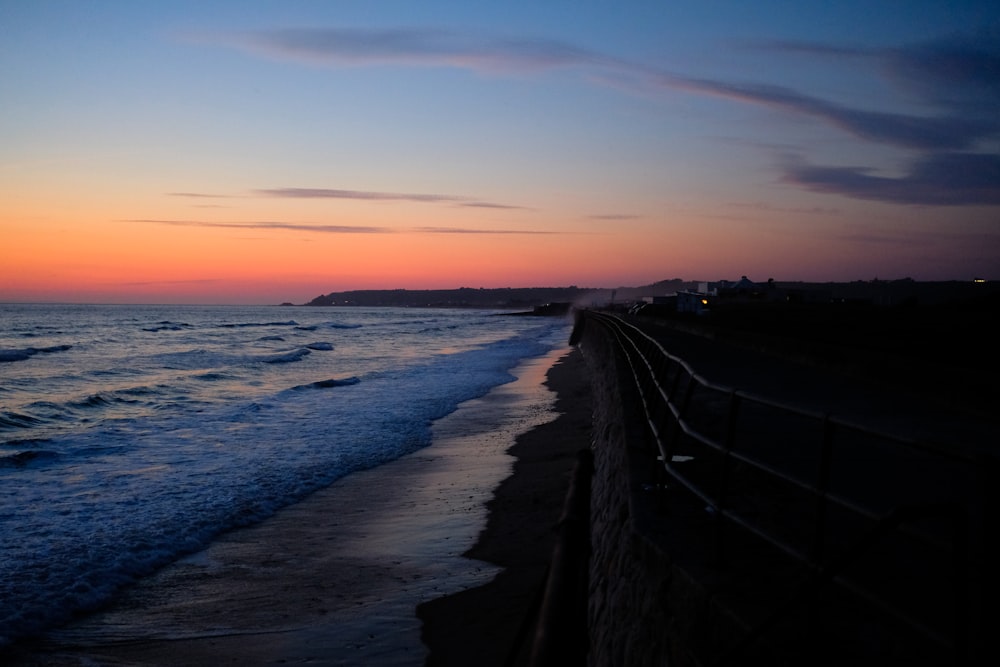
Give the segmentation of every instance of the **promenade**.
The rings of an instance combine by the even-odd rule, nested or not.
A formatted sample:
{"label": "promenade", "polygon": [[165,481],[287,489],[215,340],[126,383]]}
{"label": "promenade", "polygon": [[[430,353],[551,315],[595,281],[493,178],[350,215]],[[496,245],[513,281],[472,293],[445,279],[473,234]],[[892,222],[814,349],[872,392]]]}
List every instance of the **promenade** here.
{"label": "promenade", "polygon": [[[710,334],[700,336],[654,321],[633,322],[697,375],[690,398],[681,380],[683,434],[652,405],[653,419],[677,477],[656,474],[662,469],[645,428],[644,400],[629,384],[630,370],[621,370],[622,416],[609,418],[626,426],[621,446],[629,450],[625,464],[606,458],[602,465],[627,467],[632,497],[618,512],[628,513],[632,533],[595,534],[595,571],[631,559],[642,572],[615,574],[621,578],[636,577],[629,590],[613,582],[592,588],[592,610],[625,598],[629,602],[592,620],[599,665],[619,660],[643,643],[669,642],[672,660],[694,664],[753,664],[756,659],[782,664],[872,664],[906,660],[914,664],[954,664],[980,656],[986,638],[983,615],[995,583],[983,555],[993,553],[987,506],[993,507],[990,458],[1000,433],[996,419],[957,403],[947,385],[914,386],[802,359],[794,362],[786,351]],[[587,318],[582,348],[598,348],[614,335]],[[603,551],[602,541],[644,543],[624,555]],[[664,629],[643,637],[626,626],[645,622]],[[675,387],[673,371],[655,368],[661,383]],[[625,660],[638,665],[652,658],[648,653]],[[645,620],[627,616],[646,604]],[[619,625],[625,640],[601,625]],[[597,497],[594,511],[614,498]],[[908,619],[900,628],[888,627],[899,622],[898,612]],[[718,447],[703,446],[703,436]]]}

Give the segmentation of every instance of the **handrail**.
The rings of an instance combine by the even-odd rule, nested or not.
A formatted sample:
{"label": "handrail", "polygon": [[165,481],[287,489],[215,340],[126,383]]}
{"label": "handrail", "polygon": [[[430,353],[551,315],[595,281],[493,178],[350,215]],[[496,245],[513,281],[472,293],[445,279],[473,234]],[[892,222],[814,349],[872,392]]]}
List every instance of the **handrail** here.
{"label": "handrail", "polygon": [[[951,650],[957,664],[965,661],[969,651],[967,631],[970,555],[967,530],[944,536],[913,528],[914,522],[945,511],[955,522],[968,526],[970,508],[959,503],[943,502],[921,507],[898,499],[888,510],[829,489],[831,455],[851,437],[864,436],[894,449],[896,456],[925,455],[945,464],[974,471],[977,459],[964,453],[869,428],[839,417],[791,405],[739,389],[712,382],[697,374],[687,362],[669,352],[655,339],[637,327],[613,315],[584,310],[580,316],[599,323],[610,333],[627,361],[657,459],[674,483],[692,494],[721,520],[736,525],[805,566],[812,574],[804,589],[835,584]],[[918,541],[927,549],[946,550],[953,555],[953,628],[933,627],[902,608],[901,600],[894,600],[847,573],[846,568],[896,533]],[[819,424],[822,437],[815,476],[810,478],[782,469],[760,456],[744,451],[734,451],[739,409],[752,404]],[[812,548],[806,549],[774,531],[774,527],[729,505],[728,496],[735,463],[767,480],[773,480],[814,498],[815,513]],[[703,432],[688,416],[688,405],[695,390],[728,397],[724,441]],[[827,554],[832,535],[830,512],[831,508],[869,524],[866,531],[854,531],[846,547],[832,557]],[[689,452],[697,447],[722,458],[708,479],[686,472],[687,459],[674,460],[676,445],[683,438]],[[798,594],[751,633],[747,641],[754,641],[802,600]],[[679,400],[675,394],[680,386],[685,388]]]}

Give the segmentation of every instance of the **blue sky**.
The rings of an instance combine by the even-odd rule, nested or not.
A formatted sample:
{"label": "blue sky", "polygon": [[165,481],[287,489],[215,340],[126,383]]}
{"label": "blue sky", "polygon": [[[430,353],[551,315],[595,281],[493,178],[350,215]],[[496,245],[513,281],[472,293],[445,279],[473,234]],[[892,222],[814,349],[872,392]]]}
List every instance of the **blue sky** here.
{"label": "blue sky", "polygon": [[0,255],[12,272],[0,299],[44,298],[56,278],[89,286],[51,298],[140,298],[122,276],[140,271],[143,284],[161,283],[163,299],[202,298],[170,284],[214,285],[204,299],[225,300],[266,283],[292,300],[350,287],[446,287],[461,284],[637,284],[669,277],[840,280],[867,278],[965,279],[1000,275],[1000,11],[985,2],[495,2],[39,2],[0,2],[0,95],[6,111],[0,125],[0,227],[10,242]]}

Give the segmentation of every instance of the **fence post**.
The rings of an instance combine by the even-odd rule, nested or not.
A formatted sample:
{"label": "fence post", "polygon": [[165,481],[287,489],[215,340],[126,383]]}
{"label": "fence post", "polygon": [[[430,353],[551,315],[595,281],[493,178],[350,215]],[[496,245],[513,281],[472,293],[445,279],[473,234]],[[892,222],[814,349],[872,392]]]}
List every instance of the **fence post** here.
{"label": "fence post", "polygon": [[828,413],[823,418],[823,429],[818,476],[816,486],[816,516],[814,540],[811,558],[813,568],[822,569],[825,556],[826,528],[828,504],[827,497],[830,482],[832,462],[832,450],[836,426]]}
{"label": "fence post", "polygon": [[975,627],[971,628],[970,652],[975,655],[982,664],[995,664],[1000,658],[1000,646],[995,637],[995,627],[987,626],[986,619],[994,616],[1000,593],[1000,575],[997,564],[1000,557],[997,541],[997,527],[1000,520],[1000,466],[995,456],[982,452],[978,457],[976,470],[978,479],[977,497],[973,507],[978,509],[978,515],[973,517],[973,529],[977,534],[976,573],[977,591],[976,600],[971,604]]}
{"label": "fence post", "polygon": [[715,529],[715,558],[719,566],[725,566],[727,562],[724,537],[725,523],[724,511],[727,506],[727,499],[729,492],[729,486],[731,462],[731,453],[734,447],[736,436],[736,425],[741,399],[736,390],[730,390],[729,397],[725,441],[722,457],[716,503],[718,507],[714,517]]}

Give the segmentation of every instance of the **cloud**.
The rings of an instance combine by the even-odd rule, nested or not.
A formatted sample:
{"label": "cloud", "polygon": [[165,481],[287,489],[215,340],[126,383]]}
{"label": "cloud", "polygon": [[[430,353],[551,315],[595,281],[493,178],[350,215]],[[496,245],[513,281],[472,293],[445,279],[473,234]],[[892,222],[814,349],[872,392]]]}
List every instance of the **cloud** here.
{"label": "cloud", "polygon": [[[862,140],[918,152],[913,173],[903,178],[880,178],[864,168],[820,167],[800,164],[786,170],[783,180],[809,189],[865,199],[945,205],[995,202],[995,189],[977,179],[976,173],[957,175],[937,172],[936,165],[961,163],[987,169],[997,156],[981,155],[975,151],[993,150],[1000,130],[1000,29],[887,48],[877,48],[795,41],[775,41],[757,46],[777,53],[840,59],[861,73],[876,72],[916,104],[913,112],[876,111],[864,108],[861,101],[828,100],[784,86],[760,82],[738,82],[688,76],[659,67],[625,60],[559,40],[520,39],[428,28],[365,29],[347,28],[300,28],[214,35],[204,38],[255,54],[329,66],[350,67],[389,65],[411,67],[449,67],[479,72],[528,73],[559,68],[583,70],[588,81],[634,92],[673,91],[716,98],[808,117]],[[388,193],[292,188],[256,191],[258,195],[452,203],[462,206],[504,208],[508,206],[446,195]],[[931,173],[944,179],[933,184]]]}
{"label": "cloud", "polygon": [[657,78],[662,85],[737,101],[765,106],[770,108],[814,117],[862,139],[906,148],[927,149],[963,149],[972,146],[976,141],[997,131],[998,123],[945,115],[928,117],[894,113],[866,111],[848,107],[796,92],[785,87],[754,84],[738,84],[660,74]]}
{"label": "cloud", "polygon": [[725,204],[730,207],[744,209],[768,213],[772,212],[814,215],[839,215],[842,213],[841,209],[816,206],[812,207],[792,207],[778,206],[764,202],[749,201],[745,202],[734,201]]}
{"label": "cloud", "polygon": [[[652,86],[765,106],[777,110],[811,116],[862,139],[908,148],[931,150],[969,149],[975,142],[1000,130],[995,114],[970,115],[946,112],[928,116],[870,111],[806,95],[785,87],[755,83],[738,83],[690,77],[614,57],[557,40],[505,38],[435,29],[399,28],[395,29],[309,28],[262,31],[230,35],[221,39],[228,44],[267,55],[341,66],[397,65],[411,67],[450,67],[481,71],[518,72],[573,67],[602,71],[592,79],[632,89]],[[997,81],[999,56],[991,34],[983,38],[925,43],[893,49],[867,49],[804,42],[776,41],[761,46],[770,50],[828,56],[854,56],[877,59],[890,78],[898,82],[910,81],[910,87],[923,91],[923,100],[943,103],[953,99],[955,89],[964,88],[963,99],[985,88],[990,98],[1000,100]]]}
{"label": "cloud", "polygon": [[995,118],[995,105],[1000,102],[1000,28],[984,31],[969,37],[953,37],[946,39],[929,41],[884,51],[880,55],[886,75],[898,85],[932,103],[968,112],[978,112]]}
{"label": "cloud", "polygon": [[144,287],[149,286],[178,285],[211,285],[224,282],[223,280],[214,278],[204,278],[202,279],[168,280],[150,281],[134,281],[121,283],[123,285],[133,287],[140,286]]}
{"label": "cloud", "polygon": [[[942,110],[935,116],[914,116],[899,114],[880,114],[842,107],[810,98],[788,99],[768,95],[767,91],[749,91],[747,100],[781,107],[820,117],[860,137],[902,146],[938,150],[971,148],[976,141],[1000,134],[1000,117],[994,112],[1000,101],[1000,29],[987,29],[974,34],[913,43],[891,48],[863,48],[793,41],[775,41],[760,46],[766,49],[794,55],[814,55],[825,58],[833,56],[859,59],[860,65],[880,74],[901,92],[909,94],[916,102]],[[893,130],[892,124],[899,124],[898,130]]]}
{"label": "cloud", "polygon": [[232,198],[232,195],[215,194],[209,193],[185,192],[170,192],[166,195],[173,197],[196,198]]}
{"label": "cloud", "polygon": [[[452,195],[419,193],[401,193],[321,188],[282,187],[251,190],[251,196],[297,199],[337,199],[371,201],[404,201],[422,203],[451,203],[462,207],[507,210],[528,210],[522,206],[486,201],[477,200],[469,197]],[[189,192],[169,192],[167,196],[199,199],[222,198],[235,198],[245,196]],[[196,204],[197,208],[222,208],[222,206],[215,204]]]}
{"label": "cloud", "polygon": [[464,207],[479,208],[499,209],[510,210],[525,210],[526,207],[479,201],[472,201],[459,204]]}
{"label": "cloud", "polygon": [[843,234],[837,235],[835,238],[840,241],[868,245],[878,245],[891,246],[895,248],[902,246],[916,246],[923,245],[924,241],[910,234],[888,234],[873,232],[854,232],[856,233]]}
{"label": "cloud", "polygon": [[483,229],[467,228],[439,227],[418,227],[413,230],[420,233],[441,234],[482,234],[505,235],[550,235],[558,233],[552,231],[530,230]]}
{"label": "cloud", "polygon": [[507,38],[441,29],[409,28],[380,29],[344,28],[293,28],[229,34],[218,39],[232,46],[274,57],[294,59],[311,63],[345,66],[398,65],[433,67],[451,67],[487,71],[530,71],[602,62],[606,57],[565,42],[542,39]]}
{"label": "cloud", "polygon": [[864,139],[918,150],[908,174],[894,178],[883,177],[864,167],[835,167],[811,165],[799,160],[785,165],[782,181],[815,191],[838,194],[854,198],[904,204],[951,206],[1000,204],[1000,161],[996,141],[1000,134],[1000,64],[1000,28],[991,28],[969,35],[958,35],[888,48],[862,48],[802,42],[774,42],[764,47],[789,54],[845,57],[857,59],[860,65],[878,73],[903,94],[919,104],[936,110],[934,117],[876,113],[847,108],[780,89],[754,87],[739,88],[711,83],[702,86],[708,92],[812,115]]}
{"label": "cloud", "polygon": [[831,167],[815,166],[800,162],[787,165],[782,180],[814,191],[839,194],[855,198],[896,203],[951,206],[960,205],[1000,205],[1000,155],[964,153],[934,153],[919,158],[914,164],[909,174],[898,178],[883,177],[872,174],[871,170],[859,167]]}
{"label": "cloud", "polygon": [[369,226],[328,225],[320,225],[266,221],[236,222],[218,222],[191,220],[135,219],[127,219],[122,222],[158,224],[163,225],[210,228],[245,229],[266,229],[341,234],[371,234],[390,233],[395,231],[389,228]]}
{"label": "cloud", "polygon": [[840,234],[833,237],[837,240],[872,245],[889,245],[897,247],[904,245],[931,248],[939,247],[943,244],[954,245],[964,245],[971,248],[986,249],[1000,247],[1000,234],[990,233],[952,233],[946,230],[940,230],[917,232],[910,230],[905,234],[891,234],[874,231],[860,230],[855,232]]}
{"label": "cloud", "polygon": [[[230,195],[208,193],[186,192],[170,192],[165,195],[172,197],[190,198],[198,200],[211,199],[228,199],[235,197]],[[219,204],[205,203],[191,204],[193,208],[229,208],[229,206]]]}
{"label": "cloud", "polygon": [[256,189],[253,193],[260,196],[286,198],[320,198],[377,201],[388,201],[437,202],[462,202],[465,198],[447,195],[395,193],[315,188],[292,188]]}
{"label": "cloud", "polygon": [[974,33],[912,43],[889,48],[854,47],[799,41],[774,41],[757,45],[763,49],[793,55],[813,55],[825,58],[832,56],[860,59],[863,66],[874,64],[879,72],[894,85],[910,91],[924,101],[946,107],[960,107],[971,96],[979,105],[989,99],[1000,102],[1000,28],[986,28]]}
{"label": "cloud", "polygon": [[870,56],[878,51],[871,49],[796,40],[771,40],[763,42],[753,42],[748,45],[755,50],[773,51],[797,55],[805,54],[825,57],[836,56],[834,57]]}
{"label": "cloud", "polygon": [[[408,230],[371,226],[327,225],[270,221],[222,222],[191,220],[142,219],[125,219],[120,222],[152,224],[187,227],[234,229],[274,230],[298,231],[335,234],[380,234],[404,232]],[[483,234],[506,235],[545,235],[558,233],[549,231],[539,230],[487,229],[424,226],[412,228],[408,231],[416,233],[441,234]]]}
{"label": "cloud", "polygon": [[589,219],[611,221],[620,221],[640,219],[642,216],[631,214],[617,214],[614,213],[610,214],[596,214],[587,216]]}
{"label": "cloud", "polygon": [[501,209],[523,209],[524,207],[498,203],[474,200],[470,198],[461,196],[438,194],[412,193],[400,193],[314,188],[289,188],[258,189],[253,192],[259,196],[286,198],[326,199],[341,199],[371,201],[403,201],[423,203],[452,203],[465,207]]}

